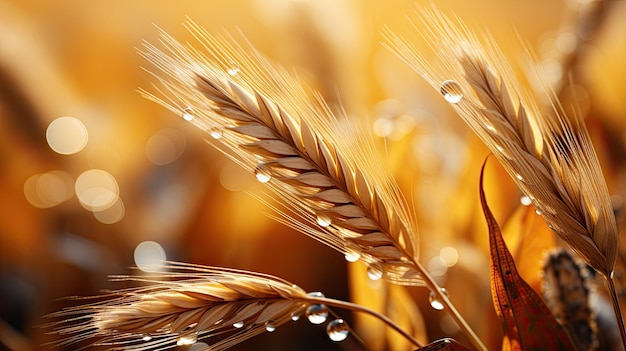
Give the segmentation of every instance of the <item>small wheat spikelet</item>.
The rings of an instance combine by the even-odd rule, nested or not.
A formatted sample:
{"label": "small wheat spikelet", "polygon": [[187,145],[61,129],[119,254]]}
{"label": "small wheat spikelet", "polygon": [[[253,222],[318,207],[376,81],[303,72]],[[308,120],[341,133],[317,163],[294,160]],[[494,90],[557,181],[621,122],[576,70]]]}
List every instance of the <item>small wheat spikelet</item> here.
{"label": "small wheat spikelet", "polygon": [[94,345],[108,345],[117,350],[161,350],[180,345],[191,345],[201,338],[221,335],[218,341],[211,345],[211,350],[223,350],[249,338],[264,332],[269,328],[275,328],[290,320],[293,314],[300,314],[309,304],[306,292],[297,286],[275,277],[232,269],[208,267],[177,263],[169,263],[163,267],[172,271],[168,273],[146,277],[122,276],[113,279],[141,282],[149,285],[110,293],[108,300],[67,309],[50,316],[65,319],[53,324],[59,334],[67,337],[60,345],[71,344],[96,338]]}
{"label": "small wheat spikelet", "polygon": [[587,130],[580,119],[566,117],[556,100],[552,98],[552,111],[542,111],[536,99],[516,77],[492,39],[488,37],[485,45],[460,22],[454,22],[435,9],[420,11],[421,26],[416,26],[438,57],[438,62],[427,61],[410,42],[388,33],[388,45],[409,65],[439,91],[468,125],[490,149],[518,186],[531,200],[550,228],[571,246],[587,263],[606,277],[609,284],[614,284],[611,279],[617,256],[618,232],[607,188]]}
{"label": "small wheat spikelet", "polygon": [[281,204],[291,209],[296,215],[283,217],[283,222],[345,254],[349,261],[360,261],[368,265],[371,279],[384,279],[404,285],[426,285],[439,297],[461,327],[478,348],[484,349],[482,343],[456,310],[446,295],[418,261],[417,230],[415,219],[383,161],[376,151],[370,132],[365,132],[342,115],[334,113],[320,97],[283,69],[271,64],[254,50],[241,47],[230,38],[213,36],[190,21],[187,26],[203,47],[204,52],[180,43],[166,33],[161,31],[162,50],[146,42],[142,53],[160,72],[154,74],[161,84],[157,95],[143,91],[145,96],[165,106],[213,136],[212,143],[242,166],[257,175],[257,179],[267,184]]}
{"label": "small wheat spikelet", "polygon": [[[157,273],[147,276],[113,276],[112,281],[131,281],[143,286],[114,291],[98,298],[99,302],[69,308],[48,316],[59,320],[49,324],[54,332],[66,338],[52,344],[62,346],[88,342],[87,348],[93,346],[109,346],[108,350],[144,351],[167,350],[175,347],[192,345],[201,340],[209,345],[197,351],[216,351],[225,350],[252,337],[267,332],[271,332],[286,322],[297,319],[305,313],[309,319],[312,313],[323,323],[330,313],[327,306],[345,309],[372,315],[404,337],[417,347],[421,346],[415,338],[400,328],[388,318],[364,307],[351,303],[324,297],[321,293],[307,293],[296,285],[276,277],[260,273],[220,267],[213,267],[173,262],[168,262],[153,267],[168,273]],[[342,319],[343,325],[343,333],[347,336],[351,329]]]}

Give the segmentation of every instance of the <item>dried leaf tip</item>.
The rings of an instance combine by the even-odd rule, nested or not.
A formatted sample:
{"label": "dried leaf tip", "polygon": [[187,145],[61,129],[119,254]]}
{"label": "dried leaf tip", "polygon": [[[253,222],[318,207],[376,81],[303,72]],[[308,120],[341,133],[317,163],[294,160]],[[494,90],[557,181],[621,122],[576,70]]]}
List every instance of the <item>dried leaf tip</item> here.
{"label": "dried leaf tip", "polygon": [[[157,94],[143,93],[149,98],[177,113],[184,111],[185,119],[213,135],[213,130],[219,129],[219,137],[211,142],[238,163],[252,172],[273,191],[280,203],[291,208],[297,218],[285,216],[282,221],[345,254],[350,261],[359,260],[369,265],[376,276],[405,284],[422,285],[421,268],[415,263],[418,255],[416,222],[404,199],[377,152],[370,135],[347,122],[331,110],[318,95],[280,67],[271,64],[255,51],[236,44],[232,38],[213,36],[190,21],[187,26],[205,51],[180,43],[165,33],[161,33],[162,50],[146,43],[143,54],[156,68],[155,76],[159,82]],[[237,67],[236,74],[230,71],[233,64]]]}
{"label": "dried leaf tip", "polygon": [[490,149],[525,195],[530,198],[549,226],[595,269],[609,278],[614,268],[617,255],[618,232],[606,185],[586,128],[579,119],[571,119],[564,114],[557,101],[553,100],[553,109],[549,111],[541,110],[537,99],[515,74],[492,39],[488,36],[482,41],[461,22],[451,20],[435,8],[418,12],[421,25],[414,25],[437,55],[437,60],[427,60],[411,42],[393,34],[387,33],[388,46],[403,60],[419,73],[450,102],[451,106]]}

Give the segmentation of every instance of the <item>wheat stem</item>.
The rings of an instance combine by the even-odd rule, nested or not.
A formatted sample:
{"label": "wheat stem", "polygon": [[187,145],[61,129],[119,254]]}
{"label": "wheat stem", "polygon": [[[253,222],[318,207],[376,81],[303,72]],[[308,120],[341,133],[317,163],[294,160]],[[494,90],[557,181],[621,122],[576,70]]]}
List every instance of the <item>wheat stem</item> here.
{"label": "wheat stem", "polygon": [[333,307],[345,309],[368,314],[380,320],[404,337],[413,344],[418,347],[422,347],[418,340],[410,334],[401,328],[394,322],[386,316],[368,308],[354,303],[322,297],[308,297],[304,300],[308,303],[318,303]]}
{"label": "wheat stem", "polygon": [[[425,275],[423,278],[428,287],[444,305],[445,309],[453,318],[469,339],[472,344],[479,350],[487,351],[487,348],[465,320],[435,280],[429,275]],[[416,264],[420,265],[419,262]]]}
{"label": "wheat stem", "polygon": [[607,289],[611,295],[612,303],[621,338],[624,349],[626,349],[626,331],[617,292],[615,287],[613,273],[609,276],[605,276],[607,284]]}

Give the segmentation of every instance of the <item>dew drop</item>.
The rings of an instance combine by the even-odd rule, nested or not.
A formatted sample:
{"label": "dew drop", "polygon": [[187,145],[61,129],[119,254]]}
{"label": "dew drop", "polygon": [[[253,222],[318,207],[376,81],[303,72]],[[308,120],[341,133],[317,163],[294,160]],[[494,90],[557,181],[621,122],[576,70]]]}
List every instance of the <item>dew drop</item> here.
{"label": "dew drop", "polygon": [[177,341],[177,345],[180,346],[187,345],[191,345],[197,342],[198,338],[197,339],[197,334],[194,332],[190,333],[188,333],[180,336]]}
{"label": "dew drop", "polygon": [[244,322],[242,321],[240,321],[235,323],[234,322],[233,327],[238,329],[243,327],[244,326]]}
{"label": "dew drop", "polygon": [[441,94],[444,96],[445,100],[451,103],[455,104],[461,101],[463,97],[462,91],[460,85],[456,81],[452,80],[447,80],[442,83],[440,90]]}
{"label": "dew drop", "polygon": [[267,322],[265,327],[266,331],[271,333],[271,332],[275,331],[277,327],[276,326],[274,322],[275,321],[269,321]]}
{"label": "dew drop", "polygon": [[537,209],[535,209],[535,213],[538,215],[541,215],[542,214],[541,210]]}
{"label": "dew drop", "polygon": [[323,298],[326,296],[321,292],[311,292],[307,293],[307,296],[314,297],[319,297]]}
{"label": "dew drop", "polygon": [[255,176],[258,181],[262,183],[266,183],[270,181],[271,179],[271,172],[269,168],[270,167],[265,164],[260,164],[255,170]]}
{"label": "dew drop", "polygon": [[152,338],[149,334],[145,334],[143,335],[141,340],[143,341],[147,341],[145,342],[152,340]]}
{"label": "dew drop", "polygon": [[356,262],[360,259],[361,255],[361,254],[358,250],[352,249],[348,249],[345,254],[345,260],[349,262]]}
{"label": "dew drop", "polygon": [[374,281],[379,280],[381,279],[383,275],[383,271],[382,266],[378,263],[373,263],[369,265],[367,269],[368,278]]}
{"label": "dew drop", "polygon": [[328,310],[326,306],[322,304],[313,304],[308,307],[306,311],[306,315],[309,321],[314,324],[320,324],[324,323],[327,319],[328,315]]}
{"label": "dew drop", "polygon": [[520,174],[516,174],[515,176],[518,180],[523,182],[524,180],[524,179]]}
{"label": "dew drop", "polygon": [[324,214],[318,214],[317,217],[317,224],[323,227],[329,227],[332,222],[331,218],[328,215]]}
{"label": "dew drop", "polygon": [[[432,291],[430,291],[429,296],[429,302],[432,308],[436,309],[437,310],[442,310],[444,309],[444,305],[443,303],[436,294]],[[442,288],[441,290],[443,294],[448,295],[446,288]]]}
{"label": "dew drop", "polygon": [[214,139],[220,139],[223,135],[223,133],[221,129],[217,127],[212,127],[209,131],[209,135]]}
{"label": "dew drop", "polygon": [[527,196],[525,195],[520,198],[520,203],[524,206],[529,206],[532,202],[532,200]]}
{"label": "dew drop", "polygon": [[240,69],[239,65],[233,62],[229,68],[227,69],[227,73],[232,76],[235,76],[239,74],[240,73]]}
{"label": "dew drop", "polygon": [[187,121],[190,121],[194,119],[194,116],[192,108],[185,108],[184,110],[183,108],[182,115],[183,119]]}
{"label": "dew drop", "polygon": [[330,322],[327,326],[326,330],[328,335],[331,340],[337,342],[345,340],[348,336],[349,332],[349,328],[347,324],[343,319],[337,319]]}
{"label": "dew drop", "polygon": [[294,322],[299,320],[300,318],[300,312],[293,312],[291,315],[291,320],[294,321]]}

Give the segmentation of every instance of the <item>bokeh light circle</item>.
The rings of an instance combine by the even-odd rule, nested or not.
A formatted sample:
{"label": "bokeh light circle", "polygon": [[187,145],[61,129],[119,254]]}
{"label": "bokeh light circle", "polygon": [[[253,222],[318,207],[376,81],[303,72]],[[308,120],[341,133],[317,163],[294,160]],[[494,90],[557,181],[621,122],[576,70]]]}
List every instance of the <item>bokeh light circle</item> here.
{"label": "bokeh light circle", "polygon": [[82,150],[87,145],[88,139],[88,134],[87,129],[83,123],[78,119],[74,117],[66,117],[68,116],[55,119],[48,125],[46,132],[46,139],[50,148],[57,153],[64,155],[69,155],[74,154]]}

